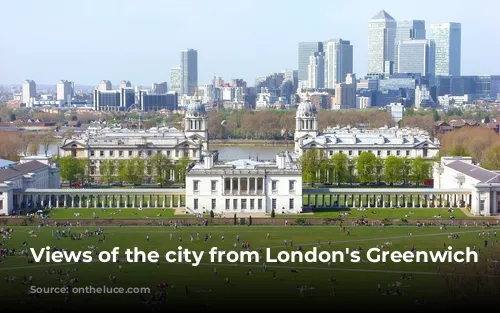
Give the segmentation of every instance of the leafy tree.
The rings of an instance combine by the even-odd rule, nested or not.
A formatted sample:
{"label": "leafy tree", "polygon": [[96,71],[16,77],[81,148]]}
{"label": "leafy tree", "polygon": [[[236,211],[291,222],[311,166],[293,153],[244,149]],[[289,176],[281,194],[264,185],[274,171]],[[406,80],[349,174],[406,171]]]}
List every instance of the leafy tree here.
{"label": "leafy tree", "polygon": [[356,177],[356,173],[355,173],[357,161],[357,158],[353,158],[355,159],[349,159],[347,169],[348,167],[348,180],[351,185],[354,181]]}
{"label": "leafy tree", "polygon": [[421,183],[426,179],[430,177],[431,164],[419,156],[411,161],[411,177],[413,182],[417,185]]}
{"label": "leafy tree", "polygon": [[375,173],[375,167],[377,159],[372,152],[362,152],[357,159],[357,163],[356,167],[360,182],[365,183],[374,181]]}
{"label": "leafy tree", "polygon": [[483,164],[483,167],[490,170],[500,170],[500,145],[497,145],[492,147],[486,152],[485,161]]}
{"label": "leafy tree", "polygon": [[439,121],[440,119],[440,118],[439,114],[437,110],[433,110],[433,115],[434,121]]}
{"label": "leafy tree", "polygon": [[344,182],[348,182],[347,181],[349,177],[348,164],[348,160],[349,162],[347,155],[343,153],[336,153],[331,157],[332,171],[332,182],[334,182],[338,184],[339,185]]}
{"label": "leafy tree", "polygon": [[104,160],[100,162],[99,167],[99,172],[101,176],[101,181],[108,184],[108,185],[115,181],[114,180],[116,169],[116,165],[114,161],[112,160]]}
{"label": "leafy tree", "polygon": [[402,180],[404,184],[406,184],[410,177],[411,169],[411,160],[407,159],[409,158],[403,157],[405,158],[400,158],[402,159],[401,168]]}
{"label": "leafy tree", "polygon": [[143,183],[144,182],[145,170],[145,161],[142,159],[138,157],[135,158],[127,160],[126,168],[127,176],[127,182],[135,185],[139,185]]}
{"label": "leafy tree", "polygon": [[377,183],[379,183],[382,181],[384,172],[384,161],[379,157],[377,157],[375,161],[374,170]]}
{"label": "leafy tree", "polygon": [[456,145],[450,153],[451,156],[470,156],[470,155],[467,150],[463,145],[459,144],[457,145]]}
{"label": "leafy tree", "polygon": [[321,178],[319,174],[321,171],[326,169],[325,164],[327,161],[325,153],[321,150],[312,149],[306,150],[300,158],[299,163],[302,168],[303,180],[306,183],[310,183],[314,186],[315,183]]}
{"label": "leafy tree", "polygon": [[60,168],[60,176],[63,181],[68,181],[70,184],[79,180],[83,180],[82,178],[85,174],[86,163],[85,160],[77,159],[70,156],[64,156],[66,157],[61,157],[56,160],[59,164]]}
{"label": "leafy tree", "polygon": [[158,184],[162,187],[167,184],[170,178],[170,174],[171,164],[169,158],[165,154],[161,153],[157,153],[151,157],[148,161],[152,168],[153,173],[154,177],[154,182]]}
{"label": "leafy tree", "polygon": [[117,163],[117,174],[116,178],[118,182],[122,185],[123,183],[127,182],[127,160],[118,160]]}
{"label": "leafy tree", "polygon": [[385,178],[386,182],[392,185],[403,180],[402,176],[403,166],[403,159],[395,156],[388,156],[385,160]]}
{"label": "leafy tree", "polygon": [[189,158],[187,156],[183,156],[183,157],[179,159],[175,166],[175,182],[180,183],[185,183],[185,179],[188,167],[191,162]]}

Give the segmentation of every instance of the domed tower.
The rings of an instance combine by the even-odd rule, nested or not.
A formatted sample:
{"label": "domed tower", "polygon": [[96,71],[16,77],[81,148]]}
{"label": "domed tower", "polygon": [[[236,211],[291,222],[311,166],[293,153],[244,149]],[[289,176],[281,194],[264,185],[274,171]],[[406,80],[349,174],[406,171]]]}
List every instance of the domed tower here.
{"label": "domed tower", "polygon": [[208,151],[209,147],[208,142],[208,120],[207,113],[204,106],[198,96],[198,92],[196,91],[193,97],[192,101],[187,107],[184,120],[185,125],[184,130],[186,137],[194,140],[198,142],[203,142],[203,151]]}
{"label": "domed tower", "polygon": [[295,150],[299,152],[302,140],[308,138],[315,138],[318,134],[318,117],[317,110],[315,106],[310,100],[309,94],[307,92],[306,95],[302,102],[298,106],[296,114],[296,126],[294,140],[295,138]]}

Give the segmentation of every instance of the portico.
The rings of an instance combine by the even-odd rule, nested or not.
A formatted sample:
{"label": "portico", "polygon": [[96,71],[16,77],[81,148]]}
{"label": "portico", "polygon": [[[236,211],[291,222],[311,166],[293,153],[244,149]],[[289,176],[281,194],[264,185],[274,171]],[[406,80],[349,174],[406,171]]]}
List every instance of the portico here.
{"label": "portico", "polygon": [[22,191],[15,191],[13,197],[13,207],[20,210],[40,207],[57,208],[177,208],[185,206],[185,189],[125,189],[112,188],[108,189],[26,189]]}

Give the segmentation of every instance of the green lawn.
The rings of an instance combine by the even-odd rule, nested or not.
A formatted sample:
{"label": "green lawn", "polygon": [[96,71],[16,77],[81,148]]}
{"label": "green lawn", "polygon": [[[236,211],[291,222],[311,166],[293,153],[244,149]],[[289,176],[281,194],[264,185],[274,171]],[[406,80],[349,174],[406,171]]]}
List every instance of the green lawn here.
{"label": "green lawn", "polygon": [[[228,227],[104,227],[105,241],[98,243],[98,235],[85,237],[79,240],[73,240],[64,236],[57,239],[53,232],[56,228],[15,227],[15,231],[2,243],[9,248],[14,248],[18,251],[31,248],[37,249],[48,246],[66,249],[72,251],[88,250],[95,245],[98,252],[119,247],[123,268],[121,273],[117,263],[94,263],[65,264],[28,263],[28,258],[19,253],[1,260],[0,271],[8,277],[17,276],[16,282],[0,284],[3,305],[60,308],[69,308],[62,295],[44,294],[37,298],[27,297],[28,286],[21,283],[23,277],[33,276],[33,284],[40,287],[60,287],[73,277],[80,280],[70,286],[95,286],[148,287],[154,292],[158,291],[157,284],[164,281],[174,287],[168,289],[167,301],[163,304],[154,304],[158,310],[180,307],[184,309],[197,308],[223,309],[229,305],[243,305],[257,308],[267,303],[272,305],[285,304],[297,309],[306,309],[316,305],[360,305],[365,304],[373,307],[391,305],[413,308],[415,301],[426,302],[428,307],[448,298],[443,277],[437,274],[436,264],[428,263],[411,264],[401,263],[351,263],[348,259],[331,265],[324,263],[291,263],[269,264],[264,272],[263,260],[250,264],[210,264],[210,259],[205,255],[200,266],[194,267],[189,264],[126,263],[124,251],[128,248],[137,248],[144,251],[156,251],[162,256],[169,251],[178,251],[178,246],[196,251],[208,251],[212,246],[224,251],[232,250],[237,236],[255,249],[270,247],[274,258],[282,250],[294,251],[298,245],[308,252],[314,247],[322,251],[343,250],[361,248],[361,256],[365,259],[364,254],[368,249],[389,242],[393,243],[390,250],[407,251],[413,247],[419,250],[443,250],[445,244],[452,245],[455,250],[476,246],[481,247],[484,257],[497,254],[500,246],[495,244],[497,228],[486,229],[469,227],[441,229],[436,227],[352,227],[350,236],[341,231],[338,226],[301,227],[297,226],[279,227]],[[103,294],[81,295],[71,295],[70,304],[72,308],[104,302],[110,305],[123,305],[130,309],[145,309],[138,295],[117,295]],[[399,289],[405,296],[385,296],[377,292],[377,284],[381,284],[383,291]],[[447,272],[462,265],[452,265],[442,264],[440,269]],[[414,273],[414,280],[402,280],[402,273]],[[71,227],[72,235],[84,232],[85,228]],[[312,289],[300,293],[296,286],[307,286]],[[453,232],[460,235],[460,239],[449,239],[448,235]],[[398,280],[406,286],[396,287],[390,286]],[[491,244],[487,249],[482,247],[485,239]],[[202,237],[206,234],[212,236],[205,243]],[[477,234],[485,230],[485,238],[479,238]],[[109,281],[109,275],[117,276],[115,282]],[[224,278],[230,279],[230,286],[225,286]],[[88,231],[95,231],[97,227],[87,227]],[[298,274],[290,272],[291,268],[298,270]],[[333,285],[336,289],[335,294],[331,294]],[[215,267],[219,275],[212,274]],[[253,275],[246,275],[251,268]],[[51,274],[52,270],[63,272]],[[284,240],[288,240],[288,245],[284,246]],[[186,286],[190,292],[186,296]],[[357,304],[361,296],[363,301]],[[486,237],[489,231],[491,238]],[[290,247],[290,239],[294,246]]]}
{"label": "green lawn", "polygon": [[341,217],[348,218],[374,218],[381,219],[385,218],[394,219],[428,219],[435,218],[436,220],[449,221],[450,217],[453,216],[457,219],[463,218],[467,218],[464,212],[459,209],[453,209],[452,212],[448,212],[448,209],[417,208],[413,209],[406,208],[402,209],[400,208],[396,209],[382,208],[370,208],[365,210],[351,209],[316,209],[313,215],[306,214],[300,215],[276,215],[276,217],[289,218],[337,218]]}
{"label": "green lawn", "polygon": [[136,218],[134,219],[143,218],[163,218],[182,217],[184,216],[175,215],[175,209],[141,209],[143,210],[127,208],[129,209],[101,209],[83,208],[79,209],[75,208],[69,209],[53,209],[45,212],[45,214],[54,219],[90,219],[95,217],[101,219],[107,219]]}

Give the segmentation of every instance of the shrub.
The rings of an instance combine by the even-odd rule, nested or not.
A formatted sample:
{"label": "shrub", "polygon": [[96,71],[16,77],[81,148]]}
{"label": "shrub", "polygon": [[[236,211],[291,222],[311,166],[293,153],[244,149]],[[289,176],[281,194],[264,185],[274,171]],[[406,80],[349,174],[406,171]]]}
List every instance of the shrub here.
{"label": "shrub", "polygon": [[272,209],[271,214],[271,218],[275,218],[275,211],[276,210]]}
{"label": "shrub", "polygon": [[234,226],[235,225],[237,225],[237,217],[235,212],[233,219]]}
{"label": "shrub", "polygon": [[210,212],[210,217],[213,218],[214,218],[214,213],[212,209]]}

